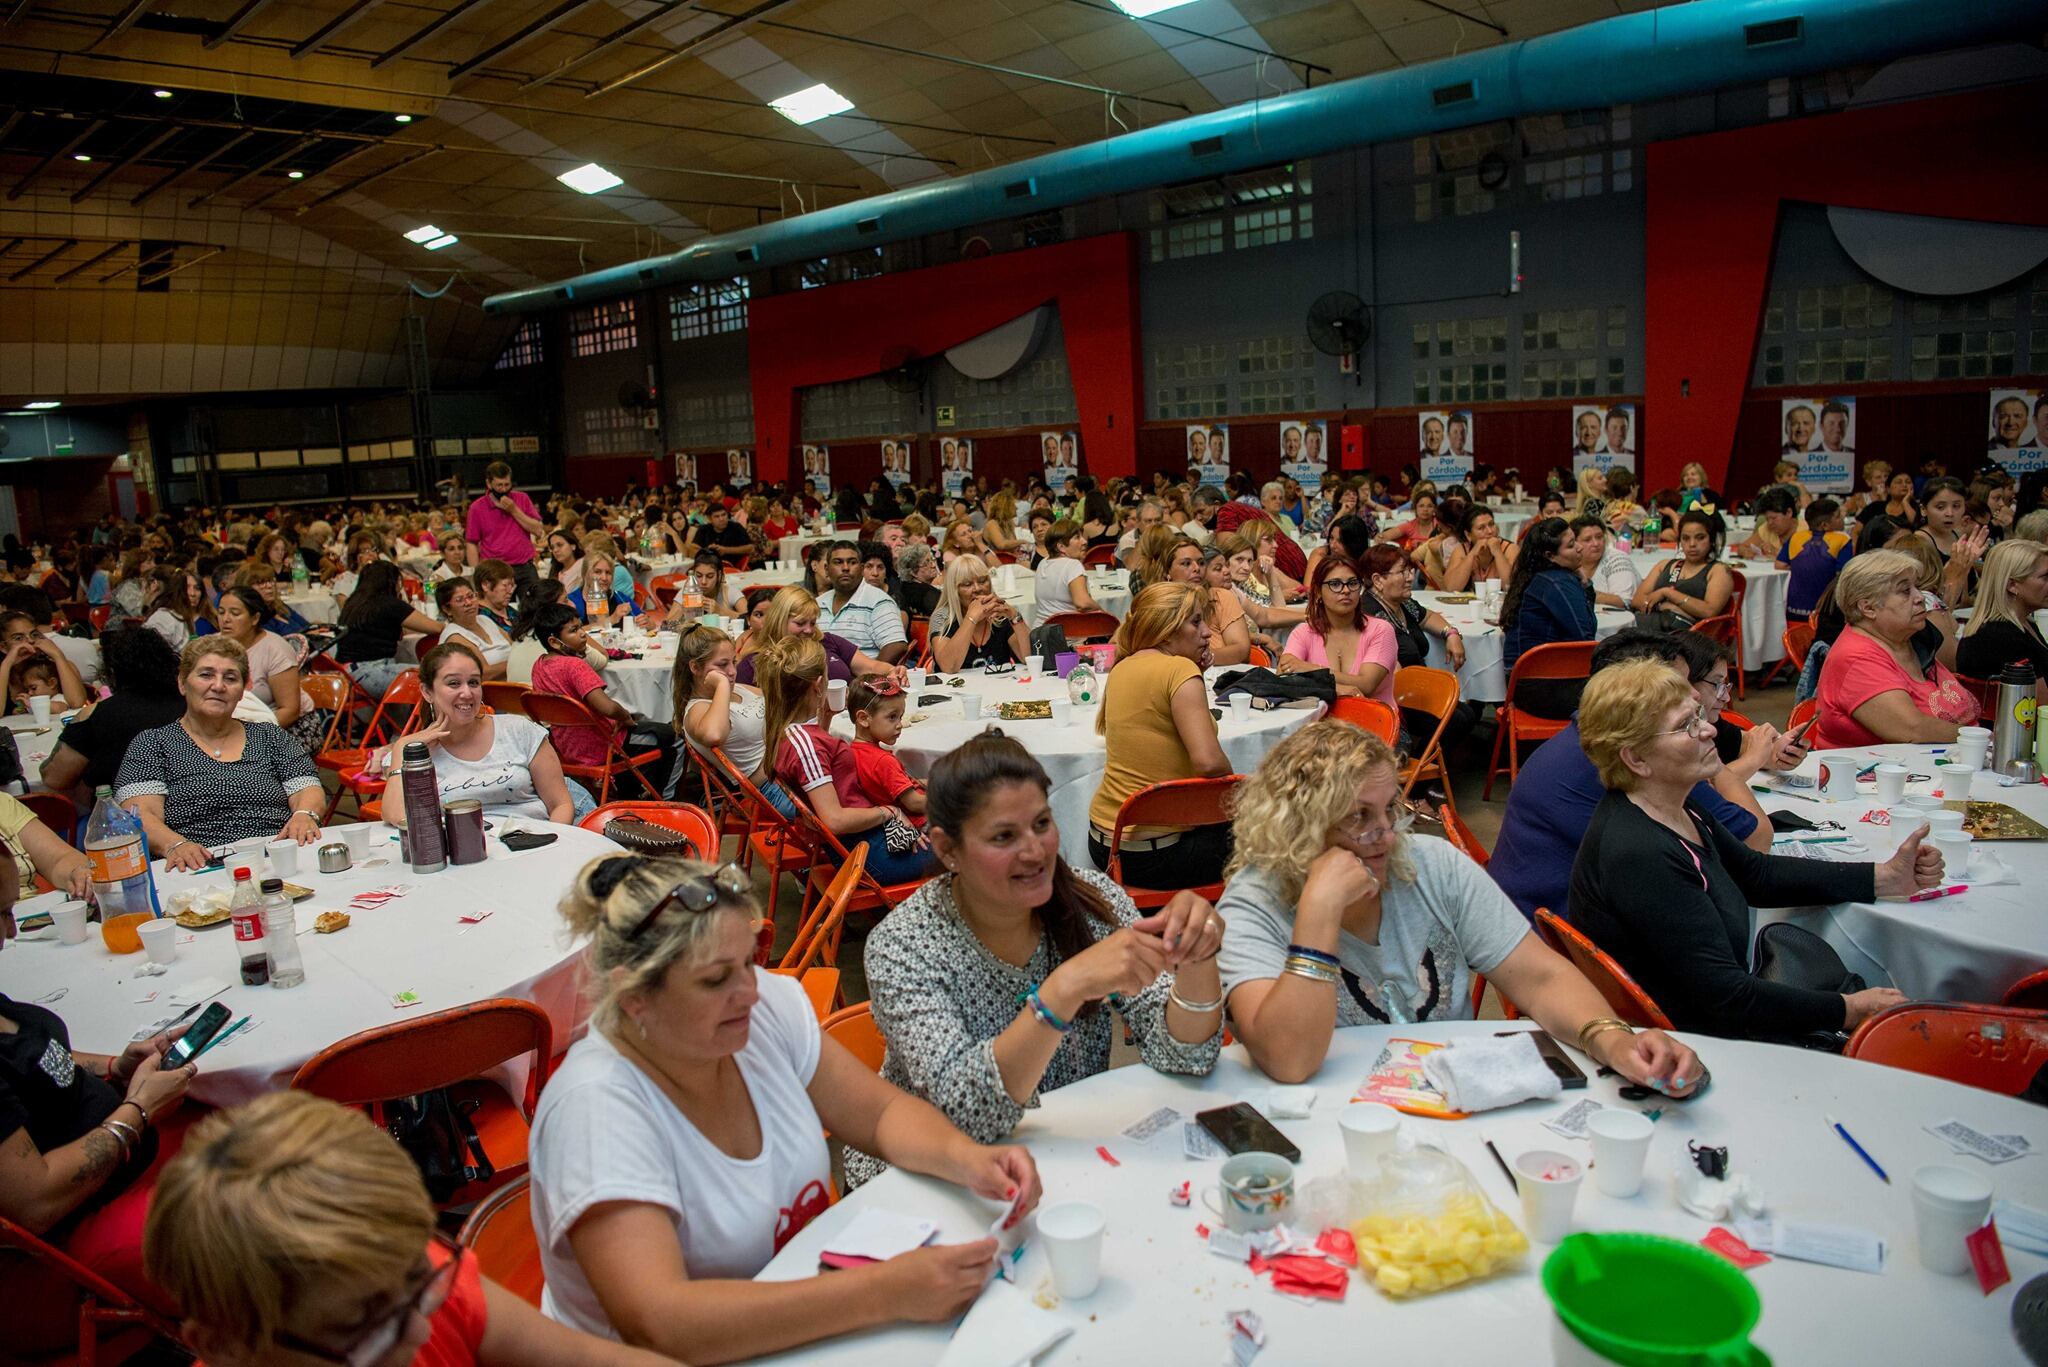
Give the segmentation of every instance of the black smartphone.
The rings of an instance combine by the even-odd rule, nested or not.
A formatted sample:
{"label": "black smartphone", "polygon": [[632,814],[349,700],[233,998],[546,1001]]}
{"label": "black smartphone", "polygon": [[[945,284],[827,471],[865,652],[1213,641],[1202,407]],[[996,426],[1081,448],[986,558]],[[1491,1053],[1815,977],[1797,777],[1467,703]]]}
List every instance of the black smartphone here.
{"label": "black smartphone", "polygon": [[1587,1086],[1587,1076],[1545,1030],[1538,1029],[1524,1032],[1497,1032],[1500,1037],[1526,1033],[1531,1038],[1550,1069],[1558,1078],[1563,1089],[1581,1089]]}
{"label": "black smartphone", "polygon": [[166,1069],[181,1067],[190,1062],[230,1020],[231,1012],[225,1004],[215,1001],[208,1006],[177,1040],[173,1041],[165,1053],[161,1066]]}
{"label": "black smartphone", "polygon": [[1292,1162],[1300,1162],[1300,1150],[1252,1105],[1240,1102],[1229,1106],[1198,1112],[1194,1119],[1232,1155],[1250,1152],[1266,1152],[1278,1154]]}

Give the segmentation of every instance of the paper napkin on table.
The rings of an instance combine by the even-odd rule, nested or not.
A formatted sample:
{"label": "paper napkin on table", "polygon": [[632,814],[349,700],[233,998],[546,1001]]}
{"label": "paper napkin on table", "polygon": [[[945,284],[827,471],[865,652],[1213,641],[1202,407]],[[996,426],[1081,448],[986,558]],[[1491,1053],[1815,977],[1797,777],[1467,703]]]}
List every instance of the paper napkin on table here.
{"label": "paper napkin on table", "polygon": [[1505,1107],[1525,1100],[1554,1098],[1562,1087],[1526,1031],[1509,1036],[1482,1040],[1466,1040],[1430,1053],[1422,1059],[1423,1075],[1453,1109],[1470,1113]]}
{"label": "paper napkin on table", "polygon": [[1027,1293],[1007,1280],[992,1281],[960,1323],[939,1362],[939,1367],[1025,1367],[1067,1338],[1074,1328],[1036,1305]]}
{"label": "paper napkin on table", "polygon": [[923,1246],[937,1234],[938,1226],[934,1223],[879,1209],[862,1210],[842,1231],[829,1239],[820,1254],[855,1260],[884,1261]]}

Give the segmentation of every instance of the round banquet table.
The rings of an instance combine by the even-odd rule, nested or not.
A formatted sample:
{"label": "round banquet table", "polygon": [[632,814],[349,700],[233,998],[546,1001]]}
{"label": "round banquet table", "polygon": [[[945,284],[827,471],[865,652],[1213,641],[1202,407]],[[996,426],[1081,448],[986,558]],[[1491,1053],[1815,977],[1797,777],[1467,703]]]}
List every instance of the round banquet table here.
{"label": "round banquet table", "polygon": [[[1733,1170],[1748,1175],[1777,1218],[1851,1225],[1888,1241],[1885,1271],[1872,1275],[1779,1258],[1749,1273],[1763,1303],[1754,1342],[1781,1363],[2024,1363],[2007,1327],[2015,1289],[2048,1266],[2048,1258],[2006,1246],[2013,1281],[1985,1297],[1970,1276],[1939,1276],[1918,1265],[1909,1175],[1923,1164],[1957,1165],[1989,1177],[1997,1194],[2038,1203],[2048,1111],[1927,1076],[1785,1047],[1693,1038],[1715,1081],[1696,1101],[1662,1104],[1638,1196],[1612,1199],[1583,1181],[1574,1210],[1575,1230],[1648,1232],[1695,1241],[1712,1227],[1676,1206],[1674,1174],[1689,1141],[1730,1145]],[[1218,1164],[1185,1158],[1177,1123],[1141,1145],[1118,1132],[1161,1106],[1192,1114],[1243,1099],[1263,1108],[1271,1085],[1233,1045],[1209,1078],[1170,1077],[1135,1064],[1047,1093],[1012,1136],[1031,1149],[1044,1183],[1044,1202],[1088,1200],[1107,1212],[1102,1285],[1093,1296],[1045,1312],[1074,1333],[1039,1361],[1048,1365],[1229,1362],[1226,1314],[1249,1307],[1264,1318],[1269,1363],[1335,1363],[1356,1359],[1367,1342],[1375,1359],[1409,1363],[1547,1363],[1551,1313],[1537,1274],[1552,1245],[1534,1243],[1519,1271],[1397,1303],[1352,1275],[1342,1304],[1283,1297],[1247,1268],[1209,1254],[1195,1227],[1214,1220],[1199,1204],[1177,1209],[1165,1198],[1178,1184],[1214,1185]],[[1406,1137],[1448,1149],[1489,1199],[1522,1226],[1520,1202],[1482,1142],[1490,1138],[1508,1161],[1529,1150],[1562,1150],[1586,1163],[1591,1146],[1540,1127],[1580,1096],[1623,1108],[1614,1079],[1593,1077],[1585,1090],[1455,1123],[1403,1117]],[[863,1209],[882,1209],[938,1223],[940,1244],[983,1237],[997,1208],[951,1185],[890,1170],[827,1209],[784,1246],[758,1280],[791,1280],[815,1274],[819,1250]],[[1336,1118],[1390,1035],[1454,1042],[1499,1031],[1501,1021],[1339,1029],[1318,1075],[1311,1118],[1274,1122],[1303,1152],[1296,1185],[1342,1171],[1344,1153]],[[954,1325],[897,1325],[806,1346],[767,1361],[815,1364],[930,1364],[942,1358]],[[1921,1126],[1954,1116],[1984,1131],[2027,1135],[2036,1153],[1995,1168],[1956,1154]],[[1860,1138],[1895,1178],[1883,1185],[1828,1128],[1827,1112]],[[1015,1280],[1029,1294],[1049,1277],[1044,1253],[1028,1235]],[[1102,1144],[1121,1166],[1097,1156]]]}
{"label": "round banquet table", "polygon": [[[835,538],[836,532],[807,532],[781,538],[777,546],[776,558],[785,562],[794,561],[801,565],[806,550],[813,544]],[[857,533],[850,531],[845,535],[848,540],[856,539]]]}
{"label": "round banquet table", "polygon": [[[1506,699],[1507,670],[1504,660],[1504,635],[1495,621],[1486,620],[1498,612],[1489,608],[1483,616],[1478,602],[1446,603],[1444,593],[1417,589],[1413,596],[1419,604],[1442,615],[1460,634],[1466,650],[1465,666],[1457,671],[1463,701],[1498,704]],[[1597,609],[1597,639],[1603,639],[1629,626],[1633,619],[1630,612],[1602,606]],[[1433,668],[1448,670],[1452,667],[1441,639],[1431,636],[1427,662]]]}
{"label": "round banquet table", "polygon": [[[1037,592],[1036,571],[1027,565],[995,566],[992,571],[992,582],[997,594],[1024,614],[1028,623],[1035,615]],[[1129,571],[1121,568],[1090,568],[1085,575],[1091,595],[1102,609],[1120,620],[1128,610],[1132,596]]]}
{"label": "round banquet table", "polygon": [[[1787,919],[1817,933],[1837,949],[1848,968],[1877,986],[1888,982],[1913,999],[1995,1002],[2022,977],[2048,966],[2048,918],[2043,917],[2042,887],[2048,884],[2048,841],[2003,840],[1972,843],[1972,870],[1980,879],[1951,870],[1947,883],[1970,883],[1969,892],[1925,902],[1890,901],[1760,910],[1752,914],[1757,926]],[[1812,796],[1818,788],[1788,790],[1773,782],[1773,795],[1759,795],[1767,810],[1790,810],[1808,820],[1838,820],[1861,845],[1820,847],[1849,859],[1887,859],[1896,850],[1900,836],[1887,826],[1865,823],[1862,818],[1876,808],[1874,781],[1865,779],[1851,801],[1784,799],[1786,790]],[[1965,795],[1946,786],[1957,771],[1934,764],[1937,748],[1901,743],[1827,752],[1828,761],[1863,768],[1881,756],[1907,765],[1918,781],[1908,783],[1908,794],[1935,793],[1961,801]],[[2048,788],[2039,783],[2002,787],[1996,774],[1978,770],[1966,797],[2004,803],[2048,827]],[[1982,883],[1995,872],[1991,857],[2006,866],[2015,882]],[[1809,755],[1796,772],[1816,776],[1822,755]]]}
{"label": "round banquet table", "polygon": [[[1784,658],[1783,640],[1789,571],[1768,561],[1723,559],[1722,563],[1744,574],[1745,590],[1741,625],[1745,666],[1752,671]],[[1660,564],[1679,555],[1671,549],[1632,550],[1628,555],[1643,581],[1647,582]]]}
{"label": "round banquet table", "polygon": [[[22,766],[26,788],[32,792],[48,791],[40,778],[41,767],[60,742],[66,722],[56,714],[46,727],[37,727],[32,714],[6,715],[0,722],[12,735]],[[69,832],[58,831],[59,835],[68,839]],[[66,713],[61,716],[66,719],[76,713]]]}
{"label": "round banquet table", "polygon": [[[633,639],[612,632],[602,633],[600,643],[614,644],[638,654],[639,658],[610,662],[602,672],[607,690],[615,699],[637,715],[659,722],[671,722],[674,713],[671,686],[678,636],[666,631]],[[707,617],[702,619],[735,635],[739,624],[733,619]]]}
{"label": "round banquet table", "polygon": [[[937,672],[929,675],[919,698],[942,694],[942,700],[928,704],[914,700],[895,749],[897,757],[911,777],[924,779],[938,759],[992,724],[1023,743],[1045,769],[1051,781],[1050,804],[1061,834],[1061,853],[1073,867],[1094,868],[1088,852],[1089,808],[1106,766],[1106,742],[1095,730],[1097,707],[1077,707],[1064,727],[1050,720],[1000,720],[1001,703],[1067,697],[1067,682],[1048,671],[1027,677],[1020,668],[1015,674],[990,676],[978,668],[943,675],[965,680],[959,691],[946,686]],[[1271,746],[1320,715],[1320,707],[1255,710],[1241,723],[1227,706],[1218,725],[1221,747],[1237,773],[1252,773]],[[977,692],[983,699],[980,719],[964,720],[956,694]],[[833,719],[833,733],[851,739],[851,720],[842,713]],[[1233,666],[1207,671],[1211,686],[1219,675],[1242,667]]]}
{"label": "round banquet table", "polygon": [[281,592],[280,601],[294,609],[311,625],[332,625],[338,621],[338,604],[332,592],[324,587],[314,587],[301,591],[297,590]]}
{"label": "round banquet table", "polygon": [[[415,876],[401,860],[394,829],[379,825],[366,863],[337,874],[318,873],[313,846],[303,847],[299,869],[287,880],[315,890],[296,906],[307,981],[292,989],[241,986],[235,943],[228,923],[178,933],[178,958],[162,977],[136,977],[144,954],[112,955],[94,926],[83,945],[59,945],[52,930],[22,937],[0,954],[0,991],[16,1000],[43,1002],[64,1019],[78,1050],[118,1053],[139,1029],[182,1010],[170,1000],[178,990],[211,977],[232,985],[216,999],[251,1023],[205,1056],[191,1094],[209,1104],[225,1107],[286,1086],[299,1066],[328,1046],[362,1030],[490,998],[511,997],[536,1002],[552,1019],[555,1051],[566,1048],[583,1024],[581,943],[570,939],[555,906],[585,861],[618,847],[604,837],[575,827],[527,821],[515,824],[558,835],[553,845],[514,853],[499,843],[507,822],[493,818],[486,862]],[[160,860],[153,865],[161,901],[193,887],[232,887],[232,868],[260,857],[260,841],[246,841],[223,872],[166,874]],[[348,899],[369,889],[407,884],[412,891],[373,910],[353,910]],[[328,909],[347,911],[353,923],[325,936],[310,931],[314,915]],[[516,1093],[525,1085],[524,1059],[493,1072]],[[399,1010],[392,998],[407,990],[419,994],[420,1004]],[[458,919],[481,909],[494,914],[473,925]]]}

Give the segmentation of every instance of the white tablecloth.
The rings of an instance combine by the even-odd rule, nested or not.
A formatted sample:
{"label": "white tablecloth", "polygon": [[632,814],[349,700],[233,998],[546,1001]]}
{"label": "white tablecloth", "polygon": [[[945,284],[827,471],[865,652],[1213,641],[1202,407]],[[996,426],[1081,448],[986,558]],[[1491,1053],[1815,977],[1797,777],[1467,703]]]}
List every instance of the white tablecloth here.
{"label": "white tablecloth", "polygon": [[[1889,901],[1800,909],[1772,909],[1756,913],[1758,925],[1787,919],[1823,935],[1842,955],[1847,966],[1878,986],[1888,982],[1915,999],[1996,1002],[2019,979],[2048,965],[2048,917],[2044,917],[2043,885],[2048,885],[2048,841],[1994,841],[1973,845],[1973,866],[1982,873],[1990,868],[1983,856],[1992,855],[2011,869],[2018,883],[1976,884],[1966,893],[1926,902]],[[1869,848],[1864,858],[1887,859],[1900,839],[1889,827],[1862,823],[1861,817],[1876,807],[1873,781],[1863,781],[1856,800],[1812,802],[1763,795],[1765,810],[1790,810],[1810,820],[1835,819]],[[1932,780],[1908,784],[1908,794],[1942,791],[1956,771],[1934,764],[1933,748],[1916,745],[1888,745],[1829,753],[1829,763],[1848,762],[1861,769],[1880,756],[1891,757]],[[1976,800],[2003,802],[2048,826],[2048,789],[2040,785],[2001,787],[1995,774],[1979,771],[1968,795]],[[1798,772],[1815,775],[1822,756],[1809,756]],[[1817,788],[1792,790],[1813,795]]]}
{"label": "white tablecloth", "polygon": [[[999,596],[1024,613],[1028,621],[1034,617],[1037,594],[1037,571],[1020,564],[994,567],[992,571],[993,585]],[[1086,574],[1090,594],[1101,608],[1120,620],[1128,610],[1132,596],[1129,571],[1121,568],[1089,569]]]}
{"label": "white tablecloth", "polygon": [[[1046,673],[1026,679],[1019,673],[989,677],[977,668],[943,676],[964,678],[965,686],[956,692],[978,692],[983,700],[980,720],[963,720],[953,691],[931,675],[921,695],[944,694],[947,700],[931,705],[913,704],[909,720],[896,746],[897,757],[913,778],[926,778],[936,760],[993,723],[1024,744],[1045,769],[1051,781],[1050,804],[1061,834],[1062,853],[1071,866],[1092,868],[1087,847],[1089,809],[1107,763],[1105,741],[1095,730],[1097,708],[1075,708],[1072,720],[1063,727],[1050,720],[1001,721],[998,714],[1002,702],[1066,697],[1067,682],[1051,673],[1049,660]],[[1321,714],[1317,708],[1255,711],[1241,723],[1227,706],[1218,727],[1222,747],[1237,773],[1252,773],[1272,745]],[[833,719],[835,733],[851,738],[850,721],[843,714]],[[1226,669],[1209,670],[1210,683]]]}
{"label": "white tablecloth", "polygon": [[[30,714],[0,717],[0,725],[11,732],[23,769],[26,786],[31,791],[47,791],[40,777],[41,767],[62,739],[64,724],[53,715],[53,720],[45,727],[38,727]],[[59,835],[69,835],[60,831]]]}
{"label": "white tablecloth", "polygon": [[[781,538],[778,543],[776,557],[780,560],[801,562],[808,547],[819,542],[835,539],[839,534],[835,532],[807,532]],[[845,535],[848,540],[855,540],[858,534],[849,530]]]}
{"label": "white tablecloth", "polygon": [[[1460,633],[1466,652],[1465,666],[1457,671],[1463,700],[1478,703],[1499,703],[1505,700],[1508,671],[1504,661],[1504,636],[1497,623],[1486,619],[1497,614],[1497,609],[1489,609],[1482,615],[1479,603],[1446,604],[1443,594],[1430,590],[1416,590],[1413,596],[1419,604],[1442,615]],[[1597,611],[1597,636],[1601,640],[1628,626],[1633,619],[1631,613],[1601,606]],[[1441,639],[1431,636],[1427,663],[1434,668],[1450,670],[1450,662]]]}
{"label": "white tablecloth", "polygon": [[280,601],[297,611],[310,625],[331,625],[338,621],[338,605],[333,593],[324,587],[297,591],[288,591],[280,593]]}
{"label": "white tablecloth", "polygon": [[[1757,560],[1722,561],[1741,572],[1746,582],[1741,624],[1745,665],[1752,671],[1784,658],[1782,638],[1786,627],[1785,611],[1789,572],[1769,562]],[[1646,583],[1660,565],[1678,554],[1674,550],[1634,550],[1629,557]]]}
{"label": "white tablecloth", "polygon": [[[674,711],[671,686],[677,640],[675,633],[662,632],[652,636],[633,639],[614,638],[608,634],[606,640],[617,639],[622,648],[639,653],[642,658],[612,662],[602,671],[607,690],[612,697],[637,715],[659,722],[672,721]],[[734,625],[730,619],[719,619],[727,629]]]}
{"label": "white tablecloth", "polygon": [[[1958,1165],[1988,1177],[1998,1195],[2040,1203],[2048,1114],[2018,1101],[1924,1076],[1785,1047],[1691,1038],[1713,1073],[1712,1088],[1693,1102],[1661,1105],[1640,1194],[1628,1200],[1603,1196],[1588,1179],[1575,1200],[1576,1230],[1648,1232],[1697,1241],[1712,1227],[1676,1206],[1673,1175],[1690,1140],[1731,1146],[1731,1159],[1781,1218],[1850,1224],[1889,1241],[1885,1272],[1874,1276],[1780,1258],[1749,1273],[1763,1303],[1754,1342],[1781,1364],[2024,1363],[2007,1327],[2015,1289],[2048,1267],[2048,1259],[2007,1247],[2012,1282],[1984,1297],[1971,1277],[1934,1275],[1917,1263],[1909,1175],[1922,1164]],[[1408,1364],[1549,1363],[1550,1311],[1537,1274],[1552,1246],[1535,1243],[1520,1272],[1399,1303],[1352,1276],[1342,1305],[1278,1296],[1267,1279],[1208,1253],[1195,1226],[1216,1223],[1200,1206],[1174,1208],[1165,1195],[1185,1180],[1198,1191],[1216,1181],[1218,1164],[1184,1158],[1178,1124],[1139,1145],[1118,1132],[1163,1105],[1184,1115],[1245,1099],[1263,1108],[1270,1085],[1232,1046],[1209,1078],[1166,1077],[1140,1065],[1117,1069],[1047,1094],[1013,1134],[1033,1151],[1045,1188],[1044,1202],[1091,1201],[1107,1212],[1102,1285],[1094,1295],[1046,1313],[1073,1327],[1073,1336],[1042,1360],[1049,1365],[1228,1362],[1225,1315],[1246,1306],[1263,1316],[1268,1342],[1261,1363],[1332,1364],[1371,1359]],[[1403,1117],[1405,1134],[1453,1153],[1488,1197],[1521,1226],[1520,1202],[1482,1142],[1490,1138],[1509,1162],[1528,1150],[1561,1150],[1588,1162],[1591,1144],[1540,1128],[1579,1096],[1626,1108],[1613,1079],[1592,1078],[1586,1090],[1456,1123]],[[792,1238],[758,1279],[792,1280],[816,1274],[819,1250],[863,1210],[879,1208],[937,1222],[939,1244],[981,1238],[996,1208],[955,1187],[891,1170],[838,1202]],[[1495,1033],[1502,1022],[1340,1029],[1317,1076],[1312,1118],[1274,1122],[1303,1151],[1296,1184],[1343,1171],[1338,1115],[1390,1035],[1448,1042]],[[806,1346],[770,1360],[806,1364],[931,1364],[941,1359],[954,1325],[899,1325]],[[1955,1115],[1984,1131],[2026,1134],[2037,1153],[1994,1169],[1960,1156],[1920,1127]],[[1828,1112],[1859,1138],[1894,1178],[1883,1185],[1826,1126]],[[1029,1240],[1015,1278],[1030,1293],[1048,1277],[1043,1249]],[[1104,1163],[1095,1147],[1105,1145],[1122,1166]]]}
{"label": "white tablecloth", "polygon": [[[0,953],[0,991],[17,1000],[44,1002],[67,1022],[76,1049],[116,1053],[147,1023],[179,1013],[168,1001],[173,991],[210,976],[233,984],[219,997],[236,1016],[252,1015],[249,1026],[205,1056],[191,1093],[211,1105],[233,1105],[287,1085],[296,1069],[326,1046],[360,1031],[406,1018],[391,999],[404,990],[420,994],[415,1016],[502,995],[534,1001],[552,1018],[557,1053],[567,1046],[584,1021],[580,943],[571,940],[556,909],[559,896],[585,861],[616,846],[601,836],[570,826],[545,826],[560,839],[540,849],[514,854],[498,843],[506,824],[494,818],[486,862],[415,877],[400,859],[394,830],[380,825],[370,855],[390,862],[329,875],[318,872],[310,845],[290,879],[316,893],[297,907],[302,928],[319,908],[349,911],[353,924],[333,935],[301,934],[307,981],[293,989],[242,986],[232,932],[227,923],[179,934],[179,958],[162,977],[135,977],[145,955],[111,955],[95,928],[81,946],[59,945],[52,930],[23,938]],[[231,872],[167,874],[159,860],[154,867],[161,901],[194,886],[232,887]],[[351,911],[347,900],[361,891],[407,883],[413,891],[375,910]],[[500,1074],[514,1088],[524,1086],[522,1062]],[[479,909],[494,913],[473,926],[457,919]],[[244,842],[245,864],[261,842]]]}

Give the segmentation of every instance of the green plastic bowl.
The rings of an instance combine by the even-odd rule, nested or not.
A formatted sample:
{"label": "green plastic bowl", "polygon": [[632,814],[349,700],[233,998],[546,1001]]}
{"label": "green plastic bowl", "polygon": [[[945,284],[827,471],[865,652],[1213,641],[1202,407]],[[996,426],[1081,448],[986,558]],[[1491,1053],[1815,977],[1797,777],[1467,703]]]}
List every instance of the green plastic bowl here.
{"label": "green plastic bowl", "polygon": [[1769,1367],[1770,1359],[1748,1339],[1760,1316],[1760,1299],[1744,1273],[1722,1257],[1697,1245],[1655,1235],[1628,1233],[1602,1234],[1580,1233],[1564,1239],[1543,1264],[1542,1284],[1561,1323],[1578,1341],[1600,1357],[1627,1367]]}

